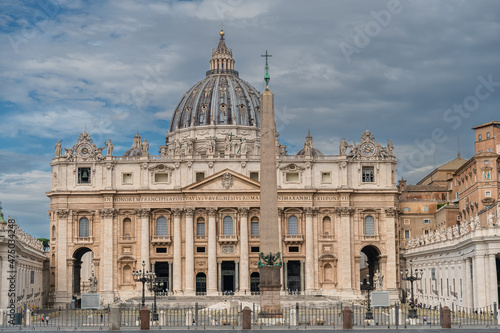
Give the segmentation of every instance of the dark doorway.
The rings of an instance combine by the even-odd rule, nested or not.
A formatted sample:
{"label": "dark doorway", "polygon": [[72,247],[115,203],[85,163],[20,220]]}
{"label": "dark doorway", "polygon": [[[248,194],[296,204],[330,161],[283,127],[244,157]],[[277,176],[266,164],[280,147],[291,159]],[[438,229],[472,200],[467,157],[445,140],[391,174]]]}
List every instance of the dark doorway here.
{"label": "dark doorway", "polygon": [[300,272],[301,266],[300,261],[288,261],[287,268],[287,285],[290,292],[295,293],[295,292],[299,293],[301,290],[301,279]]}
{"label": "dark doorway", "polygon": [[196,292],[199,296],[200,294],[202,295],[206,294],[206,275],[203,273],[201,272],[196,275]]}
{"label": "dark doorway", "polygon": [[158,279],[158,281],[163,282],[163,289],[162,291],[164,292],[170,289],[169,282],[169,263],[167,262],[156,262],[155,265],[155,273]]}
{"label": "dark doorway", "polygon": [[222,286],[222,292],[229,293],[231,293],[235,291],[235,265],[234,261],[223,261],[221,264]]}
{"label": "dark doorway", "polygon": [[498,300],[500,293],[500,259],[498,258],[497,257],[495,261],[496,263],[497,280],[496,282],[497,288],[497,292],[496,294],[492,296],[492,303],[495,302],[499,305]]}
{"label": "dark doorway", "polygon": [[382,269],[379,266],[379,258],[380,254],[379,250],[375,247],[371,245],[364,247],[361,251],[360,256],[361,254],[360,267],[360,282],[362,282],[366,279],[373,287],[373,279],[376,271]]}
{"label": "dark doorway", "polygon": [[[76,250],[73,255],[74,260],[73,269],[73,296],[79,296],[81,293],[81,274],[82,258],[86,253],[91,252],[93,251],[87,247],[83,247]],[[89,258],[93,258],[93,254]],[[98,279],[97,282],[99,283]]]}
{"label": "dark doorway", "polygon": [[260,282],[260,273],[258,272],[253,272],[250,277],[250,283],[251,293],[254,294],[259,294],[260,292],[259,286]]}

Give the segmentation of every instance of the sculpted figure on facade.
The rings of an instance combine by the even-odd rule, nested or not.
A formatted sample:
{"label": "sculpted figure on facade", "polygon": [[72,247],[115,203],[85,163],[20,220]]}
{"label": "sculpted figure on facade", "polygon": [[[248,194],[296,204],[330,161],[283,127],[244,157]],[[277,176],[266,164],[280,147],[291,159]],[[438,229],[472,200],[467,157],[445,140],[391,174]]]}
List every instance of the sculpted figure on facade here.
{"label": "sculpted figure on facade", "polygon": [[147,156],[149,154],[148,150],[149,152],[149,143],[145,140],[147,139],[144,139],[142,145],[142,149],[145,155]]}
{"label": "sculpted figure on facade", "polygon": [[62,145],[60,141],[59,139],[55,146],[56,158],[60,158],[62,155]]}
{"label": "sculpted figure on facade", "polygon": [[111,139],[109,139],[106,143],[105,141],[106,149],[106,157],[111,157],[112,155],[114,146],[112,142],[111,143]]}
{"label": "sculpted figure on facade", "polygon": [[384,277],[382,273],[380,273],[379,269],[377,269],[374,275],[374,276],[373,280],[375,289],[377,289],[378,290],[383,288],[383,281]]}
{"label": "sculpted figure on facade", "polygon": [[352,148],[352,145],[349,145],[345,139],[346,138],[342,138],[339,148],[341,157],[342,156],[346,156],[347,154],[347,148]]}

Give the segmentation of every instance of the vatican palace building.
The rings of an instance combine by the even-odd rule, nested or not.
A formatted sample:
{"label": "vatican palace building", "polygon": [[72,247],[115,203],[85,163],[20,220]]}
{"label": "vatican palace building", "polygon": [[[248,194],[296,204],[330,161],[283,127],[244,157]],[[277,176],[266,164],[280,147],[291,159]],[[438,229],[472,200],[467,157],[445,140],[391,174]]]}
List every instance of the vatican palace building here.
{"label": "vatican palace building", "polygon": [[[244,295],[259,292],[259,237],[267,231],[260,228],[260,115],[261,93],[238,75],[232,53],[221,30],[218,46],[213,50],[206,76],[183,95],[173,113],[165,142],[156,154],[150,151],[148,142],[137,133],[131,133],[131,148],[121,156],[113,155],[113,144],[110,139],[103,148],[98,146],[89,133],[76,133],[72,146],[64,147],[58,142],[52,164],[52,189],[47,194],[50,199],[50,298],[56,304],[66,303],[84,293],[92,271],[97,279],[97,289],[104,303],[139,297],[142,286],[134,281],[132,272],[146,267],[164,281],[164,290],[179,296],[235,294]],[[391,141],[380,143],[370,131],[355,133],[334,133],[339,137],[345,136],[339,146],[331,147],[335,154],[327,155],[315,148],[312,135],[304,129],[304,148],[296,154],[289,154],[276,133],[276,171],[278,179],[278,217],[280,248],[283,264],[281,271],[282,293],[338,296],[341,300],[361,297],[360,282],[367,278],[372,284],[374,275],[384,276],[376,290],[390,291],[391,300],[398,300],[399,250],[397,231],[398,189],[396,185],[396,162]]]}

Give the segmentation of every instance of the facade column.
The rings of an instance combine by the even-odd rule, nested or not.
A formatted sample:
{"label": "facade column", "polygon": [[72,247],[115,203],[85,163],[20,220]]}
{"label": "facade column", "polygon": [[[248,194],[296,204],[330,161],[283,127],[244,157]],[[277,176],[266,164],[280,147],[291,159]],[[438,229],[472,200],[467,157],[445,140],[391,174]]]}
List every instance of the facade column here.
{"label": "facade column", "polygon": [[471,309],[475,307],[474,300],[474,296],[473,283],[471,274],[472,270],[472,258],[470,257],[466,259],[466,269],[464,273],[465,273],[465,288],[464,293],[466,297],[466,299],[467,307]]}
{"label": "facade column", "polygon": [[313,215],[313,208],[309,207],[304,208],[305,216],[305,221],[306,243],[306,255],[305,268],[308,274],[307,278],[305,282],[305,290],[309,291],[314,289],[314,264],[313,260],[314,256],[314,246],[313,225],[312,221]]}
{"label": "facade column", "polygon": [[237,259],[235,262],[235,289],[234,291],[235,293],[239,291],[240,290],[239,283],[239,262]]}
{"label": "facade column", "polygon": [[484,288],[485,284],[485,276],[484,272],[485,260],[484,254],[477,253],[475,257],[474,272],[474,280],[475,294],[477,294],[477,306],[475,303],[475,308],[482,307],[486,307],[486,295],[487,289]]}
{"label": "facade column", "polygon": [[488,263],[489,268],[489,272],[486,273],[489,274],[489,290],[488,294],[492,295],[491,296],[491,299],[489,304],[487,305],[492,305],[496,302],[498,308],[499,303],[498,290],[497,274],[496,259],[496,255],[491,253],[488,257],[489,265]]}
{"label": "facade column", "polygon": [[67,254],[68,230],[67,231],[69,210],[57,210],[57,228],[58,246],[56,255],[57,261],[56,277],[55,300],[56,303],[69,303],[70,297],[72,291],[67,289],[67,275],[72,276],[72,272],[67,270],[66,258],[70,256]]}
{"label": "facade column", "polygon": [[385,244],[386,244],[386,254],[385,271],[383,272],[384,276],[384,285],[387,291],[391,291],[391,296],[398,298],[397,283],[398,275],[397,268],[397,264],[396,260],[397,254],[396,244],[393,240],[397,239],[396,227],[397,209],[390,207],[385,209],[385,222],[386,236],[388,240]]}
{"label": "facade column", "polygon": [[113,256],[113,243],[114,245],[113,226],[114,219],[117,215],[117,211],[111,207],[106,209],[101,209],[100,211],[101,221],[103,225],[103,229],[102,239],[104,240],[102,248],[102,263],[106,270],[105,274],[103,274],[103,298],[106,302],[113,301],[114,297],[114,292],[113,286],[115,271],[115,262]]}
{"label": "facade column", "polygon": [[149,221],[150,215],[150,209],[138,209],[137,214],[140,219],[141,223],[141,242],[140,240],[141,248],[141,262],[136,266],[141,267],[136,269],[142,269],[142,261],[146,262],[145,263],[146,270],[150,270],[150,259],[149,257],[150,253],[149,248],[150,250],[150,225]]}
{"label": "facade column", "polygon": [[[336,210],[341,219],[340,224],[340,240],[339,253],[341,272],[340,285],[343,291],[352,294],[353,290],[352,281],[352,271],[351,262],[352,258],[351,247],[351,216],[353,212],[353,208],[349,207],[340,207]],[[357,289],[357,285],[355,288]]]}
{"label": "facade column", "polygon": [[305,294],[305,276],[304,267],[305,265],[303,260],[301,260],[300,263],[300,270],[301,290],[302,294]]}
{"label": "facade column", "polygon": [[468,294],[466,281],[467,267],[467,262],[464,258],[461,262],[461,283],[459,282],[460,283],[459,288],[460,288],[459,295],[461,295],[460,300],[461,298],[462,303],[461,305],[466,308],[470,307],[469,306],[467,302],[467,294]]}
{"label": "facade column", "polygon": [[217,208],[207,208],[208,214],[208,273],[207,282],[208,286],[207,291],[207,295],[212,296],[217,294],[217,247],[216,220]]}
{"label": "facade column", "polygon": [[288,283],[287,274],[288,269],[287,268],[288,264],[288,260],[284,260],[283,263],[283,274],[282,281],[283,279],[284,290],[287,291],[288,289]]}
{"label": "facade column", "polygon": [[174,215],[173,236],[173,289],[177,294],[182,291],[182,247],[181,240],[182,242],[181,233],[181,223],[182,209],[177,208],[173,210]]}
{"label": "facade column", "polygon": [[172,295],[174,290],[173,287],[173,265],[172,261],[170,261],[168,262],[169,268],[169,278],[168,276],[169,282],[169,291],[170,291]]}
{"label": "facade column", "polygon": [[217,261],[217,268],[218,276],[219,278],[217,279],[218,283],[218,291],[221,292],[222,292],[222,278],[221,265],[222,261]]}
{"label": "facade column", "polygon": [[[240,263],[239,286],[242,291],[250,290],[249,285],[249,254],[248,225],[248,208],[243,207],[239,208],[240,222]],[[238,281],[238,279],[235,280]]]}
{"label": "facade column", "polygon": [[[278,227],[279,247],[279,252],[281,253],[281,257],[284,258],[283,254],[283,250],[282,246],[283,242],[282,237],[283,237],[282,232],[282,219],[283,211],[285,211],[281,208],[278,208]],[[282,290],[286,290],[285,282],[286,276],[286,274],[280,274],[280,282],[282,286]],[[283,263],[285,262],[283,259]]]}
{"label": "facade column", "polygon": [[187,208],[185,212],[186,212],[186,232],[185,267],[185,295],[195,295],[194,282],[194,223],[193,219],[194,215],[194,208]]}

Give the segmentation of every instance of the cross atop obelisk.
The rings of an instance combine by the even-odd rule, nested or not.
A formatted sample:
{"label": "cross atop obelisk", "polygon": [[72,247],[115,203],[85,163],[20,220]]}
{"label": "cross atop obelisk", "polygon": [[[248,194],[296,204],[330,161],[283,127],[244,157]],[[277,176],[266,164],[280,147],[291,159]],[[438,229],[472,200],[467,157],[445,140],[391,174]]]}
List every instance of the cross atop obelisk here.
{"label": "cross atop obelisk", "polygon": [[278,223],[278,206],[275,141],[274,96],[268,86],[270,80],[269,71],[268,58],[272,56],[266,51],[265,55],[266,59],[265,73],[266,88],[261,97],[261,136],[260,205],[261,227],[259,263],[260,273],[261,318],[275,318],[279,317],[281,312],[280,303],[280,276],[282,263],[279,248],[280,237]]}

